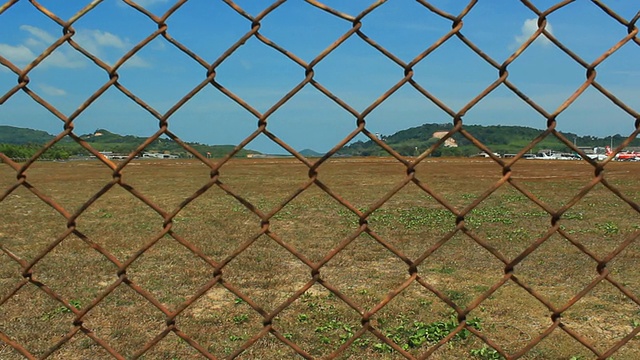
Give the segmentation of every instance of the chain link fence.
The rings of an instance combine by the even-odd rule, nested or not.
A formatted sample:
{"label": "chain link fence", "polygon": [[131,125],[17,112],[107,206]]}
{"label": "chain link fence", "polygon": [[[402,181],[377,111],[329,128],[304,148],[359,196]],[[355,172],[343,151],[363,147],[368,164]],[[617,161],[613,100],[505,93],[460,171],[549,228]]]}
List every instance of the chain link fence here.
{"label": "chain link fence", "polygon": [[[15,297],[29,288],[58,304],[61,313],[68,315],[65,332],[55,339],[46,339],[46,348],[35,351],[6,324],[0,330],[0,340],[7,357],[56,358],[72,342],[83,334],[90,340],[87,347],[98,346],[103,357],[126,358],[161,357],[152,350],[172,333],[182,345],[193,349],[192,358],[242,357],[267,338],[288,350],[291,356],[306,358],[317,357],[274,323],[298,302],[304,301],[312,289],[319,286],[358,317],[359,325],[350,327],[342,341],[327,347],[326,358],[354,356],[348,350],[359,345],[370,335],[385,352],[377,353],[381,358],[439,358],[438,352],[458,339],[473,336],[484,345],[472,354],[479,358],[538,358],[532,351],[551,334],[564,333],[579,343],[588,355],[603,359],[614,357],[621,348],[639,348],[636,337],[640,331],[640,324],[634,323],[631,331],[604,350],[563,320],[562,316],[600,284],[607,283],[616,288],[625,300],[638,310],[640,297],[613,273],[609,266],[623,252],[637,243],[638,231],[632,232],[610,252],[603,256],[592,252],[563,227],[560,220],[596,187],[604,187],[627,207],[630,218],[637,221],[640,207],[622,188],[605,177],[605,169],[614,165],[615,153],[600,161],[591,158],[556,130],[556,118],[588,89],[595,89],[631,118],[636,129],[614,151],[619,152],[631,143],[640,131],[640,114],[596,81],[597,67],[623,46],[640,46],[637,23],[640,13],[628,20],[610,9],[603,0],[590,3],[616,22],[628,34],[591,62],[580,57],[546,30],[548,16],[573,2],[568,0],[557,3],[545,10],[537,8],[534,1],[520,0],[537,19],[537,30],[504,61],[492,58],[464,35],[464,21],[478,3],[473,0],[457,15],[448,14],[427,0],[416,0],[420,5],[451,23],[451,30],[409,62],[404,61],[361,31],[369,15],[386,2],[378,0],[358,14],[346,14],[315,0],[305,0],[311,5],[352,27],[308,63],[259,32],[263,22],[287,0],[275,1],[254,17],[232,0],[221,0],[245,19],[251,29],[211,63],[171,36],[171,28],[166,21],[189,0],[178,0],[160,17],[132,0],[123,0],[123,4],[141,13],[157,25],[157,30],[134,46],[114,64],[110,65],[74,41],[74,24],[89,13],[100,12],[100,0],[92,1],[66,21],[37,1],[31,0],[29,5],[60,26],[63,34],[22,69],[0,53],[0,64],[17,78],[17,84],[0,96],[0,105],[22,92],[63,122],[63,130],[29,159],[18,163],[0,152],[1,166],[16,177],[0,193],[0,205],[21,189],[26,189],[64,218],[64,230],[34,254],[26,256],[10,246],[9,224],[2,222],[2,272],[20,273],[21,281],[12,280],[0,295],[0,315],[8,317]],[[171,117],[193,97],[206,88],[213,88],[239,105],[258,120],[255,130],[222,158],[213,160],[194,149],[171,130]],[[352,37],[362,40],[398,66],[405,75],[363,111],[358,111],[314,79],[314,68]],[[307,158],[269,130],[269,117],[307,86],[313,87],[356,119],[352,132],[318,159]],[[402,156],[367,127],[367,116],[402,86],[411,86],[452,118],[453,127],[432,146],[414,158]],[[262,134],[284,149],[308,172],[308,178],[285,198],[265,211],[240,191],[222,181],[225,166],[252,141]],[[204,75],[201,82],[164,113],[159,112],[122,84],[120,71],[139,51],[160,37],[195,61]],[[217,81],[219,67],[251,38],[258,40],[304,70],[304,77],[278,101],[262,113]],[[160,128],[125,159],[119,162],[108,159],[74,131],[74,120],[110,89],[116,89],[158,120]],[[210,174],[208,182],[172,209],[165,208],[137,186],[127,182],[123,174],[151,143],[164,136],[171,138],[207,168]],[[397,173],[404,177],[366,209],[359,208],[319,178],[322,167],[356,137],[363,135],[375,143],[402,167]],[[415,174],[416,168],[456,133],[467,139],[501,168],[502,177],[462,209]],[[376,212],[409,185],[415,185],[446,209],[446,216],[454,218],[455,226],[413,260],[395,247],[392,241],[375,232],[369,223]],[[506,87],[531,108],[547,120],[547,128],[512,158],[500,158],[465,128],[464,115],[500,86]],[[271,223],[313,186],[340,204],[341,210],[357,217],[357,229],[343,238],[317,261],[312,261],[273,230]],[[328,263],[335,259],[365,233],[388,250],[409,274],[373,306],[366,307],[322,276]],[[456,37],[499,74],[494,81],[458,111],[453,110],[414,79],[414,67]],[[507,257],[487,240],[470,229],[466,219],[502,186],[510,186],[541,210],[551,225],[542,236],[530,240],[529,245],[514,258]],[[580,87],[553,112],[549,112],[509,81],[509,67],[538,37],[545,37],[586,72],[586,78]],[[28,174],[42,155],[64,138],[71,138],[95,157],[111,173],[112,179],[73,211],[60,199],[35,185]],[[512,177],[512,168],[539,143],[550,137],[557,138],[590,165],[594,176],[568,201],[556,209]],[[249,236],[226,257],[216,257],[174,229],[188,205],[217,189],[234,199],[235,205],[259,218],[260,231]],[[291,295],[268,310],[225,275],[231,263],[243,255],[259,239],[265,237],[288,252],[311,273]],[[79,226],[78,219],[93,210],[97,201],[120,188],[139,200],[138,207],[147,207],[162,218],[162,227],[131,255],[123,257],[94,241]],[[444,291],[421,270],[437,250],[461,234],[489,252],[503,267],[503,276],[465,306],[460,306],[453,293]],[[592,280],[569,300],[558,305],[521,277],[515,268],[552,237],[559,235],[592,260],[596,271]],[[103,71],[108,80],[71,114],[64,114],[30,87],[29,74],[66,43]],[[261,319],[258,329],[244,337],[224,354],[216,354],[179,325],[180,318],[215,288],[222,288]],[[206,281],[175,306],[169,306],[129,275],[127,271],[167,238],[181,246],[205,264]],[[81,306],[39,277],[38,268],[44,258],[56,251],[71,237],[77,238],[116,268],[111,272],[118,280],[106,282],[91,301]],[[397,342],[376,318],[409,287],[417,285],[445,304],[453,314],[448,331],[417,353]],[[480,328],[470,315],[484,306],[491,297],[508,284],[518,286],[545,307],[550,315],[548,324],[539,324],[540,334],[528,337],[525,345],[516,350],[508,350]],[[124,354],[114,346],[115,340],[100,336],[86,320],[112,295],[126,287],[144,299],[140,306],[158,310],[164,319],[163,327],[130,354]],[[12,7],[27,0],[11,0],[0,6],[0,21],[11,14]],[[33,326],[25,332],[35,334],[44,330]],[[299,313],[296,318],[303,324],[307,315]],[[239,315],[233,321],[238,324],[247,320]],[[29,313],[29,302],[19,304]],[[209,329],[215,333],[218,325],[212,324]],[[269,277],[270,268],[262,276]]]}

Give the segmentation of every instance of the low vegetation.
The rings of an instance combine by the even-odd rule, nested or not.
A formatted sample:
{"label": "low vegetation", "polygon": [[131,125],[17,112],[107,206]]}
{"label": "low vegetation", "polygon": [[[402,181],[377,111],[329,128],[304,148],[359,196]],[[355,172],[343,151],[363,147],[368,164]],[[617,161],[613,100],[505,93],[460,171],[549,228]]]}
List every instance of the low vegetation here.
{"label": "low vegetation", "polygon": [[[31,282],[0,304],[0,331],[39,358],[73,329],[76,315],[83,310],[82,325],[92,333],[79,331],[50,356],[55,359],[111,358],[89,335],[97,337],[125,358],[158,359],[203,359],[192,343],[218,358],[263,359],[303,358],[281,339],[291,342],[312,359],[336,355],[340,359],[399,359],[432,353],[432,359],[500,359],[504,356],[475,334],[480,334],[506,354],[519,352],[553,324],[551,310],[511,279],[494,291],[490,289],[504,280],[505,264],[486,247],[511,262],[552,228],[552,216],[506,182],[461,219],[413,183],[409,183],[366,218],[366,231],[358,233],[364,221],[314,184],[269,218],[268,224],[255,213],[269,214],[308,180],[309,169],[294,159],[234,159],[220,169],[219,182],[246,201],[245,205],[215,185],[177,212],[170,225],[170,232],[163,235],[165,219],[125,189],[131,188],[169,214],[211,179],[210,169],[195,160],[132,161],[125,169],[120,182],[84,210],[75,220],[76,231],[46,251],[67,229],[67,220],[23,186],[3,195],[17,181],[13,169],[0,163],[0,299],[4,299],[23,279],[24,266],[10,257],[9,253],[27,263],[40,258],[31,269]],[[640,292],[638,212],[602,185],[597,185],[559,217],[560,228],[513,268],[514,275],[559,310],[600,276],[598,260],[617,254],[606,266],[611,278],[637,297]],[[562,327],[577,334],[602,354],[640,326],[640,306],[605,279],[561,314]],[[367,210],[404,179],[407,169],[391,158],[342,158],[329,161],[318,168],[318,181],[357,209]],[[432,159],[417,166],[415,177],[454,209],[463,210],[500,179],[503,170],[489,159]],[[113,173],[97,160],[60,163],[36,162],[26,172],[28,183],[73,214],[113,179]],[[512,167],[512,179],[551,209],[558,209],[572,200],[593,177],[593,168],[586,162],[520,161]],[[521,358],[525,359],[594,359],[594,354],[559,327]],[[636,163],[608,163],[604,177],[630,201],[640,202],[640,168]],[[167,315],[134,289],[135,284],[168,313],[180,310],[169,333],[147,351],[141,351],[167,328]],[[612,355],[616,360],[640,358],[640,339],[637,335]],[[123,263],[144,247],[144,253],[129,264],[124,273],[97,248]],[[0,340],[0,359],[23,359],[17,351]],[[224,264],[220,283],[209,283],[218,273],[207,261]],[[458,313],[444,298],[460,310],[469,308],[461,329]],[[409,282],[412,262],[425,258],[416,265],[418,279]],[[376,332],[363,330],[363,315],[370,312],[368,323]],[[42,284],[66,302],[67,306],[43,291]],[[116,286],[96,306],[92,303],[111,286]],[[322,264],[313,283],[314,271],[308,264]],[[258,338],[267,323],[274,331]],[[132,286],[117,282],[122,273]],[[635,239],[621,251],[616,250],[628,239]],[[465,232],[456,231],[456,224],[464,225]]]}

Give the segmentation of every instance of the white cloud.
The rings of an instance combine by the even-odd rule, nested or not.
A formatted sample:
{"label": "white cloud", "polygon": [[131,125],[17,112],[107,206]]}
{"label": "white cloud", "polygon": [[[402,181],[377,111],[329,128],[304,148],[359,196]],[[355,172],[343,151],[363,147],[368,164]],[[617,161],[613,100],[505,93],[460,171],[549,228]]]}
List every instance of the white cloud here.
{"label": "white cloud", "polygon": [[32,38],[28,38],[24,43],[24,45],[30,48],[42,48],[46,47],[47,44],[46,44],[39,40]]}
{"label": "white cloud", "polygon": [[66,90],[61,89],[45,84],[39,84],[38,87],[46,94],[52,96],[63,96],[67,94]]}
{"label": "white cloud", "polygon": [[94,37],[99,44],[103,46],[109,46],[117,48],[125,48],[125,43],[117,36],[108,32],[104,32],[97,30],[93,30]]}
{"label": "white cloud", "polygon": [[111,33],[97,30],[78,29],[72,39],[83,48],[94,55],[100,58],[104,56],[103,50],[109,47],[119,49],[124,49],[126,46],[126,41]]}
{"label": "white cloud", "polygon": [[[55,42],[57,38],[46,31],[40,28],[29,25],[21,25],[19,29],[31,35],[22,44],[14,45],[0,43],[0,53],[10,61],[19,67],[23,67],[35,60],[43,51]],[[78,68],[86,65],[86,60],[74,50],[68,47],[63,45],[42,61],[41,67],[45,67],[50,66],[68,68]]]}
{"label": "white cloud", "polygon": [[134,55],[134,56],[128,59],[122,66],[124,68],[146,68],[151,67],[151,64],[150,64],[146,61],[140,57],[136,55]]}
{"label": "white cloud", "polygon": [[[538,18],[534,18],[530,19],[526,19],[523,24],[521,29],[521,33],[515,36],[515,45],[518,46],[522,45],[525,42],[538,30]],[[538,44],[543,46],[547,46],[551,44],[551,41],[543,35],[540,35],[534,42],[534,44]],[[553,30],[551,25],[548,21],[545,28],[545,30],[553,35]]]}
{"label": "white cloud", "polygon": [[72,39],[82,47],[95,55],[100,56],[101,48],[109,47],[119,49],[125,49],[127,41],[120,38],[117,35],[99,30],[93,30],[83,29],[81,30],[77,30]]}
{"label": "white cloud", "polygon": [[[114,64],[116,59],[123,55],[125,51],[132,46],[126,38],[124,39],[112,33],[100,30],[88,29],[78,29],[72,39],[80,46],[107,63]],[[0,43],[0,54],[19,67],[24,67],[31,62],[48,47],[58,39],[45,30],[31,25],[21,25],[19,29],[30,35],[22,43],[17,45]],[[89,62],[84,56],[68,45],[64,44],[47,57],[39,66],[43,67],[72,68],[80,68],[86,66]],[[149,63],[140,57],[136,55],[124,64],[128,67],[150,67]],[[114,50],[122,50],[118,53],[114,53]]]}
{"label": "white cloud", "polygon": [[61,68],[70,68],[72,69],[85,67],[88,61],[81,55],[74,50],[68,48],[64,48],[55,51],[43,60],[42,65],[38,65],[46,67],[49,66]]}
{"label": "white cloud", "polygon": [[[99,30],[82,29],[77,31],[73,38],[76,43],[91,53],[100,58],[108,64],[113,65],[116,63],[115,57],[120,57],[124,55],[124,51],[128,50],[133,47],[127,38],[123,39],[114,34]],[[134,55],[133,57],[126,61],[123,67],[135,67],[139,68],[152,66],[138,55]],[[112,62],[109,58],[109,48],[123,50],[120,54],[111,54]]]}
{"label": "white cloud", "polygon": [[42,42],[48,46],[55,42],[58,39],[44,30],[30,25],[21,25],[19,28],[24,31],[28,32],[38,40],[42,41]]}
{"label": "white cloud", "polygon": [[24,64],[28,63],[38,56],[28,47],[23,45],[14,46],[0,43],[0,54],[7,59],[16,65],[21,66],[18,64]]}
{"label": "white cloud", "polygon": [[153,41],[148,45],[147,45],[150,49],[158,51],[161,51],[166,49],[165,42],[163,41]]}

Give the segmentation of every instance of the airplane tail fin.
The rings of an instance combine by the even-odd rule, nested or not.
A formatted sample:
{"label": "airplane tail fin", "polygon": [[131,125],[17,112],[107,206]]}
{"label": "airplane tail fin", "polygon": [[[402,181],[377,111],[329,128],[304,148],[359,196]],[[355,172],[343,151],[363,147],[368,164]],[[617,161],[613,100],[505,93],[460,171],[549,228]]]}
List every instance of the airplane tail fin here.
{"label": "airplane tail fin", "polygon": [[606,151],[605,153],[608,157],[612,152],[612,150],[610,146],[606,146],[605,149]]}

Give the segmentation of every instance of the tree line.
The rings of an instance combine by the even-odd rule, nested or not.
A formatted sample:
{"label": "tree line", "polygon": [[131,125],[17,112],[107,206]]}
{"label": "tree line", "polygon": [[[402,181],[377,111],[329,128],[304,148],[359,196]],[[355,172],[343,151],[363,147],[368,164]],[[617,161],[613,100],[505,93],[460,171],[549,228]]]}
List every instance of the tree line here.
{"label": "tree line", "polygon": [[[38,144],[28,144],[24,145],[8,144],[0,144],[0,153],[4,153],[8,157],[12,159],[27,159],[33,157],[36,153],[42,149],[42,145]],[[69,158],[73,154],[69,148],[64,146],[55,145],[43,153],[39,158],[43,160],[64,160]]]}

